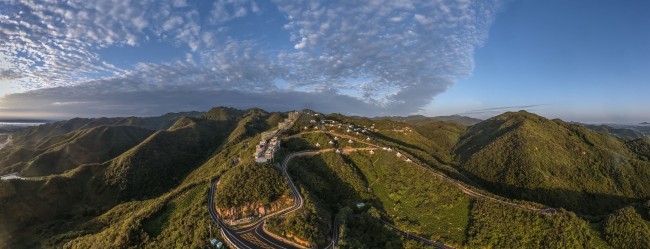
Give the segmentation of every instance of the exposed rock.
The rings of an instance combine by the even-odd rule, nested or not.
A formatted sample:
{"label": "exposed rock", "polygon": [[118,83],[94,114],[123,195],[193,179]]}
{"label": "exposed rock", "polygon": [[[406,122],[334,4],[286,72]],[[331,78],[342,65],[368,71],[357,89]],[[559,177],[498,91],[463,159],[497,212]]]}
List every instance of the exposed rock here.
{"label": "exposed rock", "polygon": [[288,207],[293,204],[293,198],[283,195],[282,197],[275,201],[267,205],[263,205],[260,203],[252,203],[236,207],[230,208],[222,208],[216,207],[217,210],[220,216],[224,220],[236,220],[244,218],[253,217],[259,217],[267,215],[278,211]]}

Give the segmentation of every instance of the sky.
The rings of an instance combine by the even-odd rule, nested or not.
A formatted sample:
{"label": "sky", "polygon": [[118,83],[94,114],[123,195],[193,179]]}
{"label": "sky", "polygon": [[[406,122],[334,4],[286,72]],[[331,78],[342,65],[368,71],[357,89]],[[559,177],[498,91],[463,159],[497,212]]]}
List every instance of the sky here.
{"label": "sky", "polygon": [[372,116],[422,114],[432,116],[457,114],[485,118],[507,111],[524,109],[552,118],[585,122],[650,122],[650,45],[650,2],[642,0],[615,1],[611,0],[534,1],[527,0],[455,0],[291,1],[222,0],[218,1],[186,0],[106,0],[34,1],[0,0],[0,118],[64,119],[74,117],[129,116],[150,116],[179,111],[205,111],[214,106],[259,107],[273,112],[307,108],[327,113],[336,112],[352,115]]}

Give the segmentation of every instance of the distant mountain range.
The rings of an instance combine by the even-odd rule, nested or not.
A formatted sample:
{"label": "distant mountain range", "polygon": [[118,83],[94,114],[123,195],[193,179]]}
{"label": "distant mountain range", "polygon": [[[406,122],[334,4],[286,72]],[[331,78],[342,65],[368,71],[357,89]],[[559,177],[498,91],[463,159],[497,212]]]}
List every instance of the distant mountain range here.
{"label": "distant mountain range", "polygon": [[557,119],[550,120],[534,114],[521,111],[507,113],[491,118],[469,128],[456,146],[455,151],[460,167],[470,173],[473,178],[496,192],[522,199],[532,200],[556,207],[563,207],[584,214],[604,213],[632,201],[639,201],[650,198],[650,182],[644,179],[650,179],[650,164],[649,159],[650,144],[648,139],[617,138],[605,132],[595,132],[580,125],[567,123]]}
{"label": "distant mountain range", "polygon": [[626,125],[608,124],[594,125],[590,124],[574,123],[579,124],[584,126],[595,131],[610,134],[615,136],[634,139],[637,138],[650,137],[650,126],[644,125]]}
{"label": "distant mountain range", "polygon": [[[523,111],[507,113],[485,120],[459,116],[433,117],[418,116],[366,118],[306,111],[282,137],[277,163],[291,153],[320,151],[321,154],[293,159],[287,170],[305,200],[304,208],[285,217],[269,220],[267,228],[303,244],[322,247],[328,246],[334,226],[340,232],[340,248],[419,248],[424,240],[460,248],[555,248],[602,247],[643,248],[650,243],[650,230],[647,226],[650,201],[650,143],[641,128],[584,125],[549,119]],[[212,181],[223,179],[215,203],[231,210],[231,217],[241,218],[237,210],[256,214],[264,204],[277,205],[278,210],[289,203],[286,177],[273,162],[263,167],[254,163],[252,156],[263,132],[274,130],[288,115],[254,108],[245,110],[218,107],[206,112],[171,113],[158,117],[78,118],[50,123],[13,132],[10,144],[0,150],[0,176],[16,172],[22,179],[0,180],[0,248],[109,248],[175,247],[202,248],[211,239],[210,232],[221,240],[209,215],[208,198]],[[405,231],[418,235],[422,240],[414,241]]]}
{"label": "distant mountain range", "polygon": [[443,116],[429,117],[421,115],[413,115],[404,117],[398,116],[375,117],[374,120],[383,119],[387,119],[402,122],[414,124],[421,124],[434,121],[440,121],[456,123],[466,126],[470,126],[478,123],[482,121],[481,119],[473,118],[459,115]]}

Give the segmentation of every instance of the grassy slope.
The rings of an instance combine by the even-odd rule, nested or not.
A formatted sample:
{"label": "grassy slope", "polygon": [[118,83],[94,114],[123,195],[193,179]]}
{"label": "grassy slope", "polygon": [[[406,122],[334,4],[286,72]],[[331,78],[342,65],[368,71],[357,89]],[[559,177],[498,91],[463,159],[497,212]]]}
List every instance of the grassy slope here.
{"label": "grassy slope", "polygon": [[393,153],[379,151],[374,155],[370,155],[366,152],[353,153],[348,158],[359,168],[368,182],[376,199],[376,204],[397,226],[432,239],[445,242],[450,244],[461,245],[465,238],[464,231],[468,224],[469,198],[452,185],[434,176],[427,170],[397,158]]}
{"label": "grassy slope", "polygon": [[121,199],[127,200],[133,198],[144,198],[157,196],[167,191],[178,182],[198,164],[214,151],[228,136],[235,127],[237,121],[230,119],[221,121],[201,118],[185,118],[180,120],[167,131],[159,131],[140,144],[113,160],[106,172],[106,176],[110,185],[120,188]]}
{"label": "grassy slope", "polygon": [[[458,195],[457,190],[409,164],[393,160],[395,155],[379,153],[370,158],[366,151],[346,156],[331,153],[311,158],[296,159],[290,168],[291,172],[314,208],[307,208],[290,217],[287,224],[304,229],[291,232],[305,237],[316,234],[312,239],[317,244],[323,244],[329,230],[329,220],[333,216],[341,217],[342,248],[419,247],[408,241],[404,241],[378,223],[377,218],[391,219],[397,225],[446,242],[450,244],[463,246],[492,245],[496,247],[535,247],[541,245],[552,247],[567,246],[571,247],[592,246],[595,240],[585,222],[566,212],[551,218],[493,203],[469,201],[464,195]],[[131,247],[169,248],[174,247],[201,247],[208,239],[209,216],[206,209],[208,181],[223,174],[232,167],[232,157],[239,157],[242,163],[250,163],[253,146],[243,146],[258,141],[256,134],[276,124],[279,117],[255,110],[244,113],[219,109],[208,114],[205,119],[215,121],[241,117],[239,121],[222,141],[220,149],[209,156],[207,160],[199,160],[197,169],[190,167],[184,177],[175,183],[169,183],[171,190],[150,199],[123,203],[87,222],[78,222],[43,234],[41,245],[65,245],[70,248]],[[170,131],[183,130],[198,124],[193,118],[178,122]],[[414,141],[421,141],[418,136],[428,136],[418,129],[411,134],[395,134],[394,140],[411,140],[403,136],[413,136]],[[325,134],[318,134],[299,139],[309,146],[315,141],[329,139]],[[353,205],[359,201],[373,203],[373,208],[358,211]],[[0,198],[12,192],[12,188],[0,183]],[[86,166],[65,175],[69,177],[82,169],[102,169]],[[426,147],[416,146],[410,150],[426,153]],[[454,131],[439,131],[453,140]],[[515,236],[498,236],[504,231],[519,235]],[[74,185],[65,184],[53,189],[67,189]],[[59,185],[58,180],[50,180],[50,186]],[[384,157],[384,161],[372,161],[373,157]],[[42,181],[30,188],[39,188]],[[89,183],[80,181],[76,187]],[[378,143],[392,142],[379,139]],[[90,177],[99,175],[87,173]]]}
{"label": "grassy slope", "polygon": [[[65,244],[64,248],[100,248],[106,245],[117,248],[130,246],[152,248],[196,248],[204,246],[209,241],[209,228],[212,222],[207,211],[207,200],[210,180],[222,175],[234,166],[232,158],[239,157],[242,164],[249,164],[253,161],[247,156],[240,156],[252,154],[253,146],[244,146],[244,144],[250,144],[257,140],[250,136],[256,134],[258,125],[265,122],[270,115],[262,112],[250,113],[240,113],[243,117],[223,143],[220,150],[214,153],[198,167],[192,170],[175,188],[159,197],[147,200],[128,202],[115,207],[105,214],[86,223],[70,234],[80,234],[84,236],[73,236],[61,241]],[[229,114],[219,111],[221,113],[212,113],[211,118],[220,119],[229,119]],[[212,226],[213,237],[219,237],[216,233],[216,228]]]}
{"label": "grassy slope", "polygon": [[[328,153],[312,157],[294,159],[290,165],[290,174],[312,194],[319,197],[322,201],[322,205],[328,207],[329,213],[335,213],[345,207],[353,207],[360,201],[372,203],[399,225],[417,233],[458,244],[462,244],[469,211],[469,199],[463,195],[458,190],[428,174],[423,169],[397,159],[392,153],[386,153],[378,150],[376,155],[371,157],[367,152],[354,153],[348,157],[332,153]],[[307,135],[306,139],[313,138]]]}
{"label": "grassy slope", "polygon": [[461,167],[473,175],[492,190],[512,197],[535,201],[558,207],[562,207],[584,213],[601,213],[615,209],[628,202],[650,197],[650,182],[645,179],[650,179],[650,162],[639,159],[637,154],[629,150],[623,140],[591,131],[581,126],[568,124],[558,120],[551,121],[530,113],[520,112],[518,113],[507,113],[485,121],[470,128],[461,140],[456,150]]}
{"label": "grassy slope", "polygon": [[320,248],[324,247],[328,243],[331,232],[331,213],[321,205],[322,201],[315,196],[302,189],[301,193],[304,199],[304,204],[303,208],[284,217],[273,217],[267,221],[267,229],[276,234],[292,239],[298,238],[302,241],[307,241],[311,246],[315,245]]}
{"label": "grassy slope", "polygon": [[[227,109],[217,108],[209,112],[212,116],[199,118],[203,121],[186,123],[168,131],[163,131],[156,134],[167,133],[165,139],[155,138],[155,134],[142,144],[119,157],[123,159],[138,155],[148,155],[149,160],[139,160],[124,169],[125,175],[104,173],[113,169],[115,162],[96,165],[85,165],[65,174],[47,177],[40,180],[18,181],[3,181],[0,185],[0,190],[3,208],[0,214],[9,217],[0,229],[0,236],[4,235],[2,243],[11,243],[12,247],[32,247],[36,245],[59,244],[76,237],[94,232],[85,228],[80,228],[80,224],[119,203],[120,199],[124,200],[130,198],[143,199],[147,196],[154,196],[153,192],[171,188],[182,180],[169,177],[169,172],[178,172],[179,168],[185,171],[202,164],[206,157],[216,149],[219,144],[227,145],[226,138],[236,126],[236,120],[242,117],[244,111],[234,111]],[[164,156],[173,160],[190,157],[195,162],[193,167],[188,160],[179,165],[173,165],[158,161],[149,153],[163,148],[172,154]],[[198,175],[190,174],[185,180],[198,184],[196,179],[215,174],[211,171],[201,170]],[[43,230],[43,224],[66,224],[71,223],[65,226],[55,226]],[[230,125],[223,129],[218,125],[210,125],[235,121],[234,125]],[[146,218],[159,210],[155,209],[144,212]],[[196,210],[206,210],[201,204],[194,204]],[[153,184],[139,189],[142,182],[148,182]],[[194,154],[182,152],[191,152],[194,148],[199,152]],[[165,166],[166,171],[159,167],[150,167],[154,165]],[[196,155],[204,152],[204,160]],[[21,228],[20,234],[12,229]],[[182,145],[187,147],[172,150]],[[185,172],[172,177],[186,175]],[[227,161],[220,157],[218,161]],[[151,181],[155,178],[161,181]],[[38,192],[38,197],[32,194]],[[14,235],[10,242],[10,235]],[[219,134],[214,137],[209,135]],[[188,141],[193,138],[197,140]],[[147,167],[144,163],[149,163]]]}
{"label": "grassy slope", "polygon": [[[0,150],[0,173],[4,173],[22,171],[29,161],[36,160],[39,155],[44,154],[42,159],[32,168],[41,168],[42,164],[56,159],[62,152],[56,152],[58,146],[70,141],[75,136],[80,136],[83,130],[93,130],[93,128],[104,126],[134,126],[150,130],[163,130],[169,127],[180,118],[184,116],[197,116],[201,114],[197,112],[188,112],[184,113],[171,113],[158,117],[153,117],[101,118],[91,119],[79,118],[47,124],[29,128],[12,134],[14,141],[12,146]],[[63,170],[73,168],[70,166],[62,169]],[[66,163],[64,159],[62,164]]]}
{"label": "grassy slope", "polygon": [[0,247],[25,248],[38,247],[33,243],[39,243],[47,239],[47,234],[55,233],[62,229],[67,229],[69,224],[82,221],[103,211],[116,204],[117,193],[106,188],[102,176],[105,165],[84,165],[62,175],[57,175],[28,180],[22,180],[0,181],[0,220],[3,220],[0,233],[5,235],[4,239],[0,240]]}
{"label": "grassy slope", "polygon": [[288,183],[278,168],[268,163],[262,164],[249,164],[247,163],[239,166],[229,171],[221,177],[220,183],[217,189],[215,199],[216,204],[221,208],[230,208],[252,203],[258,203],[262,205],[267,205],[284,195],[289,195]]}
{"label": "grassy slope", "polygon": [[[290,169],[298,182],[303,184],[309,192],[323,199],[323,203],[328,203],[332,212],[340,212],[356,200],[363,200],[371,203],[380,208],[379,214],[392,220],[399,226],[450,244],[460,246],[475,245],[480,240],[487,244],[498,245],[516,245],[528,247],[543,245],[554,248],[570,245],[582,247],[602,247],[596,234],[590,229],[586,222],[567,212],[562,212],[552,218],[529,211],[504,207],[500,204],[489,201],[481,201],[483,205],[475,204],[459,192],[455,187],[438,182],[436,178],[405,162],[397,161],[392,153],[387,155],[373,164],[367,152],[360,152],[336,160],[340,156],[333,153],[324,154],[311,158],[300,158],[295,160]],[[366,231],[373,225],[365,224],[346,228],[348,236],[344,241],[355,241],[352,247],[372,242],[363,235],[368,233],[353,231]],[[517,237],[493,236],[500,234],[504,224],[515,231],[523,232],[536,231],[522,241]],[[396,132],[390,140],[420,141],[421,131],[415,132]],[[308,145],[323,139],[319,136],[307,135],[295,139],[304,140],[303,144]],[[448,134],[449,141],[458,136],[456,131],[431,131],[435,134]],[[386,144],[392,142],[377,138],[373,143]],[[412,151],[422,151],[424,147],[413,146]],[[405,241],[398,247],[408,247],[412,244]],[[373,156],[379,159],[383,151]],[[371,210],[357,214],[371,214]],[[387,123],[381,125],[390,127],[394,124]],[[469,230],[473,231],[471,237],[467,237]],[[307,149],[311,146],[306,147],[294,146],[301,149]],[[507,216],[514,212],[517,216]],[[557,229],[557,227],[567,227],[567,229]],[[373,191],[368,193],[367,186]],[[365,220],[358,217],[354,220]],[[383,233],[387,238],[391,235]],[[559,234],[567,234],[566,238]],[[448,147],[454,142],[448,142]],[[298,140],[293,144],[300,144]]]}
{"label": "grassy slope", "polygon": [[[434,121],[421,123],[417,125],[402,123],[384,119],[376,120],[370,120],[362,118],[354,118],[337,115],[329,115],[325,118],[336,120],[346,123],[352,123],[358,126],[365,126],[369,128],[374,125],[375,129],[370,136],[374,139],[372,142],[379,145],[393,148],[408,152],[418,160],[449,175],[450,177],[460,179],[466,179],[451,165],[455,164],[453,155],[455,145],[466,128],[462,125],[446,122]],[[336,132],[344,133],[346,128],[335,128]],[[362,134],[356,137],[364,139],[369,135]]]}
{"label": "grassy slope", "polygon": [[23,176],[39,176],[62,173],[66,170],[72,169],[80,165],[94,163],[102,163],[111,159],[117,156],[141,142],[150,135],[154,131],[132,126],[100,126],[69,133],[65,135],[66,139],[47,148],[44,152],[40,153],[27,163],[25,168],[21,174]]}
{"label": "grassy slope", "polygon": [[[611,214],[603,224],[603,232],[608,243],[615,248],[650,248],[650,227],[640,214],[632,207],[626,207]],[[642,210],[646,212],[648,210]]]}
{"label": "grassy slope", "polygon": [[562,212],[553,216],[549,216],[519,209],[495,202],[483,201],[474,201],[471,216],[471,224],[468,230],[467,246],[472,247],[507,248],[596,248],[595,239],[586,222],[580,219],[570,212]]}

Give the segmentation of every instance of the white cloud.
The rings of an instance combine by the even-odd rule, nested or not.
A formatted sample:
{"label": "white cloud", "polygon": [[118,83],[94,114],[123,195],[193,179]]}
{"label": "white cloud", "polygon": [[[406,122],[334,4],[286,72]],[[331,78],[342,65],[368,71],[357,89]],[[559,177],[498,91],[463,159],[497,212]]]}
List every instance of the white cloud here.
{"label": "white cloud", "polygon": [[[349,78],[366,78],[370,80],[361,87],[353,87],[364,97],[366,102],[383,106],[387,110],[398,112],[413,112],[431,101],[432,97],[444,91],[459,78],[469,75],[473,69],[473,57],[474,48],[481,45],[486,38],[488,29],[498,5],[497,1],[406,1],[380,0],[367,2],[361,1],[348,1],[337,4],[315,4],[311,2],[302,3],[278,0],[277,5],[290,19],[290,23],[285,26],[299,42],[294,45],[297,52],[283,54],[283,59],[291,62],[289,82],[295,87],[329,88],[336,89],[353,86]],[[382,91],[387,88],[397,89],[393,92]]]}
{"label": "white cloud", "polygon": [[90,102],[74,101],[68,101],[66,102],[53,102],[52,105],[56,106],[73,105],[85,104],[92,103]]}
{"label": "white cloud", "polygon": [[297,49],[303,49],[307,44],[307,38],[305,37],[303,37],[299,43],[295,44],[294,48]]}
{"label": "white cloud", "polygon": [[[42,90],[5,97],[2,101],[8,105],[17,100],[23,101],[37,93],[47,93],[48,101],[32,100],[50,107],[73,106],[62,103],[83,103],[89,100],[84,97],[96,90],[106,93],[142,94],[150,97],[155,93],[165,94],[169,91],[193,93],[201,90],[219,92],[237,91],[242,96],[257,96],[269,92],[279,93],[273,82],[288,82],[285,88],[326,99],[322,94],[335,96],[362,107],[364,114],[416,112],[457,80],[470,74],[473,69],[473,51],[485,38],[499,0],[471,1],[389,0],[328,2],[272,0],[280,12],[278,19],[286,18],[284,27],[290,34],[273,42],[287,42],[286,49],[268,50],[266,37],[255,37],[255,32],[266,29],[261,22],[258,30],[235,30],[233,23],[249,17],[254,18],[275,11],[268,10],[268,2],[261,5],[252,0],[219,0],[209,4],[206,15],[197,2],[177,0],[107,0],[99,1],[77,0],[53,2],[7,0],[0,3],[0,58],[0,79],[20,80],[25,88]],[[184,49],[185,57],[159,64],[139,63],[135,68],[121,68],[105,61],[96,51],[109,47],[138,46],[149,41],[168,43]]]}
{"label": "white cloud", "polygon": [[94,79],[99,75],[120,75],[124,70],[102,60],[97,52],[99,49],[114,46],[137,46],[148,39],[151,34],[160,39],[189,46],[192,50],[198,50],[202,45],[211,46],[215,44],[203,44],[199,24],[198,10],[194,8],[175,9],[172,7],[188,7],[184,1],[131,0],[127,1],[117,0],[89,1],[85,0],[59,1],[51,2],[7,0],[0,3],[0,52],[11,66],[10,70],[23,73],[23,83],[30,88],[39,88],[75,84]]}
{"label": "white cloud", "polygon": [[183,23],[183,18],[179,16],[174,16],[170,18],[163,24],[163,30],[165,31],[169,31],[176,28]]}
{"label": "white cloud", "polygon": [[173,6],[178,8],[187,7],[188,5],[186,1],[187,0],[174,0],[173,2]]}
{"label": "white cloud", "polygon": [[20,78],[21,76],[20,74],[10,69],[0,69],[0,81],[5,80],[11,80]]}

